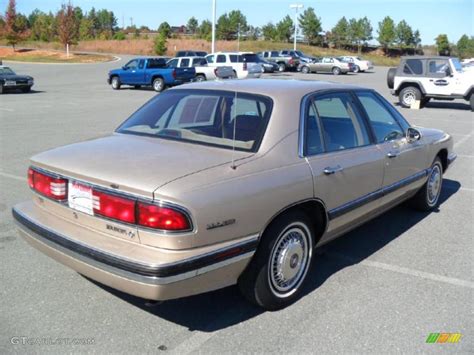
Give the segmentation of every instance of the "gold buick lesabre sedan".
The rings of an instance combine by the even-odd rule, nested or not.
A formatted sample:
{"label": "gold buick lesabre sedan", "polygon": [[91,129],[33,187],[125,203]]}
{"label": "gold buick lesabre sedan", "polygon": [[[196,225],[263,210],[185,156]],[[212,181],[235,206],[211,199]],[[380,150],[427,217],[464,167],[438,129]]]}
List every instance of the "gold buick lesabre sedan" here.
{"label": "gold buick lesabre sedan", "polygon": [[269,311],[282,308],[298,298],[314,257],[315,248],[339,236],[410,198],[417,209],[428,210],[437,207],[444,173],[456,157],[451,136],[439,130],[412,127],[395,108],[375,91],[359,87],[325,82],[278,80],[245,80],[235,81],[194,83],[171,89],[153,98],[131,116],[110,136],[54,149],[33,157],[28,172],[28,183],[32,191],[32,200],[18,204],[12,210],[24,238],[37,249],[89,278],[116,289],[150,300],[165,300],[187,296],[237,284],[246,298]]}

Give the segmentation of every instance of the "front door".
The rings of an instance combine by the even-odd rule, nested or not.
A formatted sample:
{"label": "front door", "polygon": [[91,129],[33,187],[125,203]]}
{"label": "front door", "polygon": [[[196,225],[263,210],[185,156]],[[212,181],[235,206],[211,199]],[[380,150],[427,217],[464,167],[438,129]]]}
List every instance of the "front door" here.
{"label": "front door", "polygon": [[314,189],[314,195],[325,203],[330,221],[327,233],[327,239],[351,226],[354,221],[365,216],[379,206],[380,201],[372,198],[371,194],[380,189],[383,178],[383,154],[377,146],[372,143],[366,123],[354,103],[355,98],[348,92],[334,92],[325,94],[316,95],[307,101],[304,139],[303,150],[300,154],[306,157],[313,173]]}
{"label": "front door", "polygon": [[402,116],[387,102],[379,95],[371,91],[361,91],[356,94],[368,118],[379,149],[383,152],[384,158],[384,177],[382,186],[383,194],[381,201],[382,205],[397,201],[402,198],[409,192],[418,188],[424,183],[426,175],[425,168],[427,164],[423,146],[420,141],[409,142],[406,137],[406,131],[409,126]]}
{"label": "front door", "polygon": [[426,78],[423,79],[423,85],[427,94],[434,95],[449,95],[455,92],[456,88],[455,87],[456,85],[454,77],[452,75],[450,65],[448,59],[428,59],[426,67]]}

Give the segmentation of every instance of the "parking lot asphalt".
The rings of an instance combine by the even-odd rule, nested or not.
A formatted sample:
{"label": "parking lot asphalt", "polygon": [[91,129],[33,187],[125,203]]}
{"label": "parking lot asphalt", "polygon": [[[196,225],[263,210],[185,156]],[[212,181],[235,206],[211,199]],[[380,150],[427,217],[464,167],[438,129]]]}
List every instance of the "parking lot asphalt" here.
{"label": "parking lot asphalt", "polygon": [[[192,352],[211,353],[262,352],[289,353],[389,353],[444,352],[468,353],[474,351],[473,202],[474,189],[473,170],[474,117],[466,101],[434,102],[419,110],[399,109],[412,124],[442,129],[453,135],[458,159],[446,174],[439,209],[431,213],[418,213],[402,205],[327,245],[318,254],[303,297],[289,308],[276,312],[265,312],[245,302],[234,287],[184,299],[152,304],[90,281],[31,248],[16,233],[11,213],[13,204],[31,198],[25,179],[29,156],[51,148],[111,133],[123,120],[155,94],[152,90],[138,89],[112,90],[106,83],[107,70],[124,65],[126,57],[115,63],[68,65],[6,63],[19,73],[33,75],[36,83],[31,94],[10,93],[0,97],[0,353],[60,353],[71,352],[122,353],[155,352],[183,354]],[[356,84],[376,89],[393,103],[397,101],[388,91],[385,80],[387,68],[376,68],[373,72],[339,76],[316,74],[283,73],[263,76],[267,78],[283,77],[289,79],[326,80]],[[458,344],[426,344],[427,335],[437,332],[462,333],[462,338]]]}

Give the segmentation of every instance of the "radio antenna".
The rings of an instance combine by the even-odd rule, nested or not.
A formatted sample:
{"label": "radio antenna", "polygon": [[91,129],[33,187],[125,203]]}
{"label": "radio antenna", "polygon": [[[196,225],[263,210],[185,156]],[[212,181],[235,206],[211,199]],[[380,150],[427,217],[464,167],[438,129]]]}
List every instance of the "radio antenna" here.
{"label": "radio antenna", "polygon": [[235,170],[236,169],[235,160],[235,141],[236,131],[237,111],[237,91],[235,91],[234,101],[233,108],[234,113],[233,126],[233,132],[232,151],[232,159],[231,168]]}

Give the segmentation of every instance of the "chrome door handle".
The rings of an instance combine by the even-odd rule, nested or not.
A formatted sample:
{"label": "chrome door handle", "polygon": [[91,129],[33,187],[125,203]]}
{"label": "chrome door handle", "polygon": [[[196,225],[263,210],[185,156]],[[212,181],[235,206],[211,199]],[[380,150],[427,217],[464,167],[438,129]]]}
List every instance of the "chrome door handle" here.
{"label": "chrome door handle", "polygon": [[390,158],[395,158],[399,156],[401,154],[398,152],[391,151],[387,153],[387,157]]}
{"label": "chrome door handle", "polygon": [[344,168],[339,165],[335,166],[337,167],[327,167],[323,169],[324,174],[329,175],[336,174],[334,173],[339,172],[343,170],[343,169]]}

